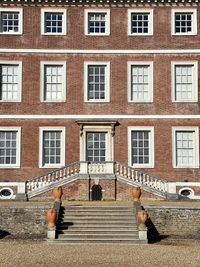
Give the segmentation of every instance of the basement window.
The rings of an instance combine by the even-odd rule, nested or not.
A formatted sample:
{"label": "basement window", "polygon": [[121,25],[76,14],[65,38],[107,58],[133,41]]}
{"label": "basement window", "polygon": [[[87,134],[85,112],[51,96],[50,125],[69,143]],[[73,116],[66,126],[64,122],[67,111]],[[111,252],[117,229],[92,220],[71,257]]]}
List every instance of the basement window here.
{"label": "basement window", "polygon": [[0,199],[11,199],[13,195],[13,190],[9,188],[1,188],[0,191]]}

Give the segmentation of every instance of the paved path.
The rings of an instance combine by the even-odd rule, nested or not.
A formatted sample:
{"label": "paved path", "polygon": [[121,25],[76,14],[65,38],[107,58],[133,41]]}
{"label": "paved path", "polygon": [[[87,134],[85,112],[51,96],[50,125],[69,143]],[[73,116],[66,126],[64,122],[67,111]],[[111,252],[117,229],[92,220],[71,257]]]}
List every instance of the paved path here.
{"label": "paved path", "polygon": [[186,243],[186,242],[179,244],[159,243],[151,245],[126,245],[122,244],[112,245],[94,245],[90,244],[80,245],[58,245],[48,244],[47,242],[39,241],[19,241],[2,239],[0,242],[0,266],[3,267],[48,267],[114,267],[178,267],[184,267],[188,266],[193,267],[200,267],[200,242],[191,241]]}

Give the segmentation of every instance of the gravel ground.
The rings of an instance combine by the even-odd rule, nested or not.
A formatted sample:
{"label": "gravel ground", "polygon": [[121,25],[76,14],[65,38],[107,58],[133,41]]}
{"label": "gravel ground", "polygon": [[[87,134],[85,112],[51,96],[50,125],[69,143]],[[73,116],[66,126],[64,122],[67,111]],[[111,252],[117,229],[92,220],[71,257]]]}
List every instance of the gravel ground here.
{"label": "gravel ground", "polygon": [[173,241],[166,241],[151,245],[141,245],[115,244],[79,244],[75,245],[57,244],[49,244],[43,241],[17,240],[0,240],[0,266],[3,267],[40,267],[46,266],[67,267],[147,267],[179,267],[181,266],[200,267],[200,242],[196,241]]}

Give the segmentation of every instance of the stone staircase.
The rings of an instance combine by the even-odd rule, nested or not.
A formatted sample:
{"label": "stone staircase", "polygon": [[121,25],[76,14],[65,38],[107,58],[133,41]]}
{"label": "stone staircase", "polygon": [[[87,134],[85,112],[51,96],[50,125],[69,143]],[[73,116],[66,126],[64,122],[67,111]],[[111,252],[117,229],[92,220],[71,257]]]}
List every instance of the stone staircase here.
{"label": "stone staircase", "polygon": [[72,206],[62,207],[60,213],[57,224],[57,239],[52,242],[63,243],[137,243],[135,244],[147,243],[147,240],[139,240],[139,235],[138,228],[135,215],[136,213],[135,207],[115,206],[102,206]]}

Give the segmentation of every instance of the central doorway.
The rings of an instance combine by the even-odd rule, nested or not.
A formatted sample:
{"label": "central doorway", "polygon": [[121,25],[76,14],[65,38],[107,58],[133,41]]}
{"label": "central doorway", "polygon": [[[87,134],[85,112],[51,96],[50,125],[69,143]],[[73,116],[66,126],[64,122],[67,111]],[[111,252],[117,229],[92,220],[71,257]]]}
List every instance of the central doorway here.
{"label": "central doorway", "polygon": [[97,185],[93,185],[92,188],[92,201],[98,201],[102,200],[102,188],[99,184]]}

